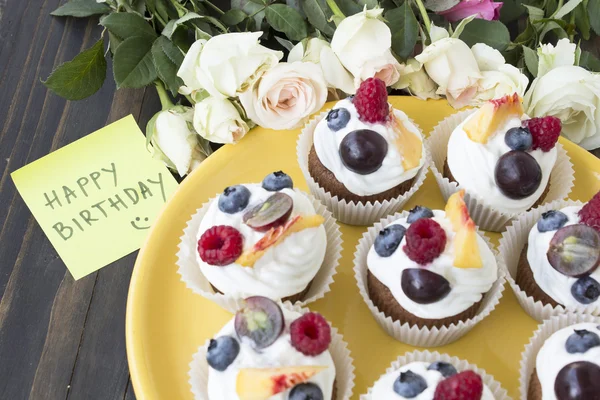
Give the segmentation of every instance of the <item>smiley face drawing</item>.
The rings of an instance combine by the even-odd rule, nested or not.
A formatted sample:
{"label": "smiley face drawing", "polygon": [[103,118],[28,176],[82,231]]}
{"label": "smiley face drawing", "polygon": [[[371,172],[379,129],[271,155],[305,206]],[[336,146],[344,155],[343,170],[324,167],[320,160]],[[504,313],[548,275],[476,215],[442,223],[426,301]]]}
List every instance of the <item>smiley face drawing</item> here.
{"label": "smiley face drawing", "polygon": [[[141,230],[149,229],[151,227],[149,226],[138,226],[137,223],[141,222],[141,218],[136,216],[135,221],[130,221],[131,225],[136,229]],[[149,218],[145,216],[144,221],[147,223],[149,220]]]}

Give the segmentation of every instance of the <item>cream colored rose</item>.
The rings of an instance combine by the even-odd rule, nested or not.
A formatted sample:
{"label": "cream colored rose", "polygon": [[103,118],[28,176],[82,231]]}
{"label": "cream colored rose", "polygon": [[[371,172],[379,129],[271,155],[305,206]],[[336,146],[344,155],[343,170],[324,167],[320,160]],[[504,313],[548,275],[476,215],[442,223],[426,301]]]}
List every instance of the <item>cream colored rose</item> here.
{"label": "cream colored rose", "polygon": [[332,39],[331,48],[343,65],[354,77],[355,89],[359,86],[361,82],[371,77],[376,77],[382,80],[389,86],[395,84],[400,77],[400,65],[391,52],[391,32],[388,26],[380,20],[383,9],[374,9],[370,10],[366,9],[362,12],[343,19],[337,28]]}
{"label": "cream colored rose", "polygon": [[281,63],[266,72],[255,84],[252,89],[240,95],[240,100],[249,118],[259,125],[264,127],[278,130],[283,129],[293,129],[302,126],[309,116],[322,108],[327,98],[327,86],[321,70],[316,64],[304,62],[294,62],[292,63]]}
{"label": "cream colored rose", "polygon": [[539,57],[538,66],[538,78],[544,75],[552,69],[562,66],[573,66],[575,63],[575,54],[577,46],[566,38],[558,41],[556,46],[549,44],[544,44],[539,47],[537,52]]}
{"label": "cream colored rose", "polygon": [[399,81],[393,86],[396,89],[404,89],[408,90],[410,94],[423,100],[432,99],[437,99],[441,96],[435,93],[438,87],[434,81],[428,76],[424,69],[422,64],[413,58],[407,61],[402,67],[400,72],[401,76]]}
{"label": "cream colored rose", "polygon": [[263,32],[245,32],[243,33],[231,33],[214,36],[209,41],[199,40],[195,42],[187,53],[177,75],[183,79],[185,86],[179,90],[184,94],[189,94],[202,89],[206,90],[210,95],[217,97],[235,97],[246,90],[267,70],[277,64],[283,56],[282,52],[271,50],[259,44],[259,39]]}
{"label": "cream colored rose", "polygon": [[248,126],[233,103],[227,99],[216,97],[208,97],[195,105],[193,122],[194,128],[199,135],[212,142],[221,143],[235,143],[241,139],[249,130]]}

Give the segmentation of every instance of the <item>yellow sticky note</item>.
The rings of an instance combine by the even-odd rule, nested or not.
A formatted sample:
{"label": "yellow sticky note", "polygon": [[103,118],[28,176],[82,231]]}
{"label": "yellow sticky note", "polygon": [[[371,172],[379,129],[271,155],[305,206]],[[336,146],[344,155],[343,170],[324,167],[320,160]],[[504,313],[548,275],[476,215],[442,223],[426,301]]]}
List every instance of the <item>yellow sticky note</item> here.
{"label": "yellow sticky note", "polygon": [[167,200],[177,187],[177,183],[164,165],[160,161],[153,159],[146,149],[144,136],[131,115],[118,121],[21,168],[11,174],[17,188],[27,205],[75,279],[81,278],[138,249],[144,240],[152,223]]}

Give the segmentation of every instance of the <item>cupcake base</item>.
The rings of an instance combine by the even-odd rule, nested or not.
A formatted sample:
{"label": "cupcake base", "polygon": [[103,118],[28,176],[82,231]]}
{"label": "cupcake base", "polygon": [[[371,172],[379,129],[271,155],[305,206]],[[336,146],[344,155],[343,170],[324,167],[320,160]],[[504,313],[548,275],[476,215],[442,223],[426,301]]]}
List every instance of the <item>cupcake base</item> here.
{"label": "cupcake base", "polygon": [[434,327],[439,328],[453,324],[457,324],[461,321],[465,321],[475,317],[483,301],[483,299],[473,305],[461,313],[450,317],[438,319],[426,319],[415,316],[406,310],[397,302],[389,288],[380,281],[367,269],[367,285],[368,293],[370,298],[378,309],[387,316],[391,317],[395,321],[402,323],[408,323],[411,325],[416,325],[420,328],[426,327],[430,329]]}
{"label": "cupcake base", "polygon": [[542,398],[542,391],[541,384],[537,375],[537,373],[536,369],[534,369],[529,382],[529,386],[526,400],[541,400]]}
{"label": "cupcake base", "polygon": [[517,268],[517,272],[515,282],[527,295],[532,297],[536,301],[541,301],[544,305],[549,304],[553,307],[559,306],[559,304],[541,289],[535,280],[534,276],[528,261],[527,256],[528,244],[525,244],[521,252]]}
{"label": "cupcake base", "polygon": [[[288,301],[293,304],[297,302],[299,302],[303,301],[310,290],[311,286],[314,281],[314,279],[308,283],[308,284],[304,290],[296,294],[282,298],[281,301],[284,302],[288,302]],[[215,293],[223,294],[224,293],[219,290],[215,287],[215,286],[211,284],[211,287]]]}
{"label": "cupcake base", "polygon": [[310,174],[318,185],[331,194],[331,196],[335,196],[348,202],[362,203],[373,202],[377,201],[382,202],[402,195],[410,190],[415,180],[414,178],[404,182],[390,189],[378,194],[366,196],[359,196],[349,191],[342,182],[338,181],[333,173],[322,164],[317,155],[313,144],[310,150],[308,158],[308,169]]}

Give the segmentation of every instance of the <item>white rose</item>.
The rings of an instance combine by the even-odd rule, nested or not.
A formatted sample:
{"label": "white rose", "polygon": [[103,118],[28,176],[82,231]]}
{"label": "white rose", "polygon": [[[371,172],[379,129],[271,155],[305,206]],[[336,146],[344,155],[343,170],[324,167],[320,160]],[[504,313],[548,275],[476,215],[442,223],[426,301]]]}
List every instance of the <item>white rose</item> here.
{"label": "white rose", "polygon": [[476,95],[471,101],[470,105],[480,105],[492,99],[498,98],[515,93],[522,97],[527,87],[529,80],[518,68],[506,63],[504,58],[499,51],[483,43],[478,43],[472,47],[472,51],[482,75],[482,77],[478,82],[478,87]]}
{"label": "white rose", "polygon": [[537,52],[539,57],[538,66],[538,78],[544,75],[552,69],[562,66],[573,66],[575,63],[575,54],[577,46],[566,38],[558,41],[556,47],[551,44],[544,44],[539,47]]}
{"label": "white rose", "polygon": [[228,99],[217,97],[208,97],[195,105],[194,110],[193,124],[194,128],[199,135],[212,142],[221,143],[235,143],[241,139],[249,130],[248,125],[241,116],[237,108]]}
{"label": "white rose", "polygon": [[562,120],[562,134],[572,141],[589,150],[600,147],[600,76],[577,66],[562,66],[551,70],[541,77],[534,80],[524,99],[525,112],[532,117],[554,116]]}
{"label": "white rose", "polygon": [[355,88],[359,86],[361,82],[371,77],[376,77],[382,80],[389,86],[395,84],[400,77],[400,65],[391,52],[391,32],[388,26],[379,19],[384,9],[374,9],[365,11],[343,19],[335,31],[331,44],[331,48],[343,65],[354,77]]}
{"label": "white rose", "polygon": [[424,64],[425,70],[434,82],[439,85],[437,93],[446,96],[449,103],[455,108],[460,108],[469,104],[477,91],[477,85],[479,80],[482,76],[474,56],[470,49],[463,41],[454,38],[444,37],[441,34],[441,38],[425,48],[422,53],[416,56],[416,60]]}
{"label": "white rose", "polygon": [[312,63],[298,62],[291,63],[281,63],[266,72],[255,84],[252,89],[240,95],[240,100],[249,118],[259,125],[276,130],[298,128],[307,120],[309,116],[322,108],[327,98],[327,86],[321,70],[318,66]]}
{"label": "white rose", "polygon": [[298,61],[311,62],[319,65],[322,71],[328,86],[333,88],[338,89],[350,94],[355,92],[353,77],[344,67],[338,58],[332,50],[328,42],[318,38],[312,38],[308,40],[299,42],[290,52],[288,56],[288,62],[294,62]]}
{"label": "white rose", "polygon": [[394,85],[394,89],[407,89],[411,95],[415,96],[423,100],[432,99],[438,99],[440,96],[436,94],[437,86],[433,80],[429,77],[423,68],[422,64],[413,58],[407,61],[406,64],[402,65],[400,80]]}
{"label": "white rose", "polygon": [[183,94],[189,94],[204,88],[211,95],[217,97],[235,97],[246,90],[267,70],[277,64],[283,56],[282,52],[271,50],[259,44],[258,40],[263,32],[247,32],[245,33],[231,33],[215,36],[208,40],[198,40],[189,49],[177,74],[184,81],[185,86],[180,89]]}
{"label": "white rose", "polygon": [[150,142],[152,146],[153,156],[163,161],[170,168],[177,171],[181,177],[185,176],[201,163],[210,153],[210,148],[208,144],[193,131],[190,127],[193,115],[193,111],[190,107],[177,106],[172,109],[159,112],[152,118],[148,124],[146,134],[150,136]]}

